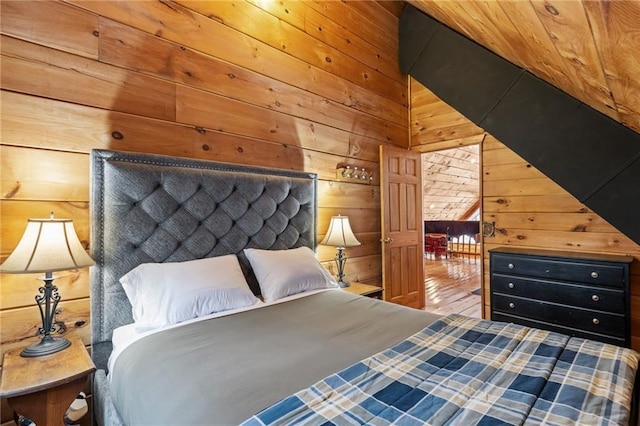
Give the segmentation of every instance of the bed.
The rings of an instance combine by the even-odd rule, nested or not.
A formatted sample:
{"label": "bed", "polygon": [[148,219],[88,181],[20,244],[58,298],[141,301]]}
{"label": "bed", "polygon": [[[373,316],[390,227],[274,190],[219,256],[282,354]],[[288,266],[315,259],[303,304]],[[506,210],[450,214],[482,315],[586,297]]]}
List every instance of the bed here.
{"label": "bed", "polygon": [[313,256],[317,241],[317,182],[314,174],[143,154],[96,150],[91,153],[91,248],[96,264],[91,271],[92,356],[98,369],[93,379],[94,419],[98,425],[221,424],[392,424],[571,423],[622,424],[628,423],[638,354],[631,350],[510,324],[453,315],[445,317],[343,292]]}

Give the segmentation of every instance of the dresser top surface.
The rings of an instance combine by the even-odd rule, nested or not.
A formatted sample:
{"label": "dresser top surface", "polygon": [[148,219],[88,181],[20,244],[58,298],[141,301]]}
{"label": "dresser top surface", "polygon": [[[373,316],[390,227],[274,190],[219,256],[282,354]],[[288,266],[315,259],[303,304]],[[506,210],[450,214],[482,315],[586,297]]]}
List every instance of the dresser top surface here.
{"label": "dresser top surface", "polygon": [[581,260],[603,261],[612,262],[631,263],[635,258],[629,255],[615,254],[591,253],[567,251],[522,248],[516,247],[499,247],[489,250],[490,253],[498,253],[524,255],[529,255],[545,257],[557,257]]}

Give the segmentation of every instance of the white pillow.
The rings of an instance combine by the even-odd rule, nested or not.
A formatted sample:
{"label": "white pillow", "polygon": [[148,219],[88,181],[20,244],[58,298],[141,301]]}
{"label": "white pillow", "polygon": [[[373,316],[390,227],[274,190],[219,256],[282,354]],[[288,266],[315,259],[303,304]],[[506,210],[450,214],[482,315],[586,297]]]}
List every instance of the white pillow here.
{"label": "white pillow", "polygon": [[148,263],[139,265],[120,279],[126,294],[130,301],[133,309],[133,316],[136,326],[153,328],[165,326],[212,313],[253,305],[259,300],[249,288],[235,255],[222,256],[183,262],[167,263]]}
{"label": "white pillow", "polygon": [[294,294],[306,291],[318,289],[338,287],[336,282],[327,271],[323,268],[315,257],[314,251],[307,247],[300,247],[295,249],[283,250],[244,249],[244,252],[251,265],[259,284],[264,302],[270,302]]}

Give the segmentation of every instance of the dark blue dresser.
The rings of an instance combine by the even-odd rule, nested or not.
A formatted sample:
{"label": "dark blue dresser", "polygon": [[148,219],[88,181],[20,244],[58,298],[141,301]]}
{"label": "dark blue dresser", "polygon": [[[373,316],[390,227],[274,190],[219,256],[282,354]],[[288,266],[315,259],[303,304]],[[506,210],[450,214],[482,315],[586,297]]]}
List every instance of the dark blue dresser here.
{"label": "dark blue dresser", "polygon": [[593,254],[500,247],[490,251],[491,319],[515,323],[605,342],[627,347],[631,346],[629,275],[630,264],[634,258],[630,256]]}

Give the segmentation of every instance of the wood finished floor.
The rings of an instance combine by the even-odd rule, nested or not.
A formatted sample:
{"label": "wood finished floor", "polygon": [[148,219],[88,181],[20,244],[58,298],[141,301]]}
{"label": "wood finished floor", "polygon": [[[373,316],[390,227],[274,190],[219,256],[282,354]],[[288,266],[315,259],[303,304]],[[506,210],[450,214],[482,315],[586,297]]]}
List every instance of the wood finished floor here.
{"label": "wood finished floor", "polygon": [[428,255],[424,260],[425,272],[425,311],[444,315],[452,313],[457,313],[477,318],[481,318],[481,296],[470,293],[480,288],[480,257],[463,258],[457,257],[445,259]]}

